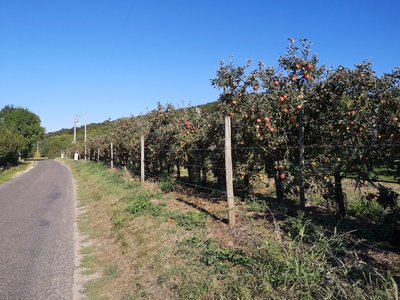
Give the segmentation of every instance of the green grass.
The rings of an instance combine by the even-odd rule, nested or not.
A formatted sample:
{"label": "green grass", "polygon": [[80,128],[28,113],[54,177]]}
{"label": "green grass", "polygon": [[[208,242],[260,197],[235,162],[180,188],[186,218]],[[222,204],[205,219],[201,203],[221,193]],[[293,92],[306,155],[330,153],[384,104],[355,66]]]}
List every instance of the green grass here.
{"label": "green grass", "polygon": [[84,255],[88,255],[94,253],[95,249],[95,248],[92,244],[91,246],[85,247],[81,249],[80,250],[79,252]]}
{"label": "green grass", "polygon": [[348,214],[351,215],[355,217],[361,217],[368,218],[376,222],[383,222],[384,220],[385,213],[385,209],[375,201],[359,200],[354,200],[356,199],[348,201],[347,208]]}
{"label": "green grass", "polygon": [[0,171],[0,184],[8,181],[14,178],[17,174],[26,170],[32,165],[32,162],[25,162],[22,161],[18,162],[18,165],[2,171],[1,173]]}
{"label": "green grass", "polygon": [[384,180],[391,181],[395,181],[396,178],[395,177],[396,172],[394,168],[382,167],[378,168],[375,168],[371,175],[376,176],[378,180]]}
{"label": "green grass", "polygon": [[[85,285],[88,299],[146,299],[163,298],[165,292],[174,299],[394,299],[397,287],[390,274],[368,264],[348,248],[345,236],[336,234],[327,237],[321,227],[314,224],[303,215],[287,219],[281,226],[285,233],[280,240],[268,230],[257,231],[257,237],[247,236],[253,246],[230,247],[222,246],[217,239],[210,236],[209,226],[211,221],[204,213],[194,210],[178,210],[167,205],[167,201],[154,186],[147,188],[136,182],[123,180],[122,172],[110,172],[103,165],[69,161],[78,182],[78,194],[82,203],[88,207],[87,215],[81,216],[80,229],[94,238],[95,244],[80,251],[86,255],[82,262],[88,274],[99,273],[101,277]],[[261,212],[266,209],[266,204],[255,199],[248,199],[248,211]],[[375,215],[380,214],[372,208],[359,207],[360,203],[354,203],[350,210],[355,214],[367,209]],[[232,234],[241,234],[239,229]],[[251,224],[247,224],[251,233]]]}
{"label": "green grass", "polygon": [[84,269],[83,274],[86,275],[90,275],[96,273],[98,264],[98,260],[96,256],[97,255],[85,255],[82,259],[81,263],[81,267]]}

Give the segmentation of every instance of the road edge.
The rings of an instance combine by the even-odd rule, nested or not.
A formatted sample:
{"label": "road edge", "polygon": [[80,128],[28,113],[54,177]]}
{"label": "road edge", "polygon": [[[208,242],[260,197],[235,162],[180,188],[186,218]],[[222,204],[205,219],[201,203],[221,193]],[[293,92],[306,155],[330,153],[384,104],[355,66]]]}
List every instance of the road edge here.
{"label": "road edge", "polygon": [[82,215],[86,212],[84,207],[79,207],[77,196],[77,182],[75,178],[71,168],[66,164],[62,161],[58,160],[53,160],[59,163],[66,167],[70,172],[72,178],[72,182],[73,188],[72,194],[74,201],[74,222],[73,226],[74,240],[74,272],[73,276],[72,297],[73,300],[80,300],[87,299],[84,293],[85,284],[94,278],[91,276],[87,276],[83,274],[84,268],[82,268],[81,263],[84,256],[81,252],[81,249],[87,247],[90,242],[84,242],[85,240],[87,241],[87,237],[79,231],[78,220]]}

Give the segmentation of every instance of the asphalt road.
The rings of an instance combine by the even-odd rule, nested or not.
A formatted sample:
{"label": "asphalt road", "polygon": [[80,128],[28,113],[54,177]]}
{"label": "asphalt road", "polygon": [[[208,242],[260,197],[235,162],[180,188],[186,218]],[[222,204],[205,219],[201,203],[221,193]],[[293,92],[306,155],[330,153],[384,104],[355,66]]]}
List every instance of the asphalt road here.
{"label": "asphalt road", "polygon": [[72,177],[68,168],[55,161],[40,161],[33,169],[13,180],[0,185],[0,300],[13,299],[72,299],[72,293],[74,266],[74,233],[73,229],[74,217],[74,202]]}

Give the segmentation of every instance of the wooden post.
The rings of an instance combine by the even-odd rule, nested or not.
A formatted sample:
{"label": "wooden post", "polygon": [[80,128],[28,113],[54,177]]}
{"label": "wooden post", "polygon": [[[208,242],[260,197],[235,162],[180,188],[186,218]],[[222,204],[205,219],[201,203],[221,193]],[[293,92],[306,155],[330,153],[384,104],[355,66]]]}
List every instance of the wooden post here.
{"label": "wooden post", "polygon": [[99,160],[100,154],[100,150],[98,147],[97,152],[97,163]]}
{"label": "wooden post", "polygon": [[231,120],[229,116],[225,116],[225,159],[226,181],[226,188],[228,205],[229,213],[228,212],[229,226],[235,226],[235,208],[233,188],[233,179],[232,162],[231,139]]}
{"label": "wooden post", "polygon": [[85,117],[84,120],[85,118],[84,133],[84,147],[85,149],[84,148],[85,152],[84,150],[85,154],[85,162],[87,159],[87,134],[86,115],[85,113]]}
{"label": "wooden post", "polygon": [[144,183],[145,179],[145,173],[144,175],[145,168],[144,161],[145,157],[144,148],[144,136],[142,135],[140,139],[141,139],[141,183]]}
{"label": "wooden post", "polygon": [[299,153],[300,171],[299,177],[300,191],[300,208],[303,209],[305,208],[305,203],[306,201],[305,196],[304,175],[304,102],[303,98],[304,96],[303,91],[303,87],[302,86],[300,91],[301,95],[301,106],[302,106],[299,113],[299,145],[300,149]]}
{"label": "wooden post", "polygon": [[114,166],[113,161],[113,144],[111,141],[111,168],[115,167]]}

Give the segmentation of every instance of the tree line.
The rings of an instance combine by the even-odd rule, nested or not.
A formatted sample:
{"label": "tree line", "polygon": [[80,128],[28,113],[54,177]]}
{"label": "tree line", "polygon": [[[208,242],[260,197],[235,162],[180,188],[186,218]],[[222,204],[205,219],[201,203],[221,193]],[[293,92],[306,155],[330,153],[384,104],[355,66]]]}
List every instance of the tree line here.
{"label": "tree line", "polygon": [[[400,69],[378,76],[370,62],[363,62],[351,68],[344,67],[328,68],[319,64],[317,56],[312,53],[308,40],[290,41],[286,53],[279,58],[277,67],[267,66],[261,62],[255,65],[250,61],[243,65],[222,61],[211,84],[221,91],[218,102],[209,106],[177,109],[171,104],[161,105],[144,115],[119,120],[104,134],[89,136],[86,147],[91,160],[111,161],[110,142],[114,147],[114,164],[137,168],[140,162],[140,136],[144,134],[146,142],[146,171],[155,174],[168,174],[180,179],[182,168],[187,172],[187,182],[209,186],[222,187],[225,181],[224,160],[224,116],[229,115],[232,119],[233,164],[235,188],[245,194],[250,193],[256,184],[274,182],[277,200],[289,197],[298,199],[300,207],[304,208],[306,201],[306,193],[315,188],[326,199],[336,205],[338,218],[345,216],[345,197],[342,186],[344,178],[350,177],[359,184],[370,183],[377,187],[377,192],[366,195],[370,199],[374,199],[386,206],[394,205],[398,197],[391,191],[383,190],[374,182],[378,170],[383,168],[391,172],[394,179],[400,177],[399,167],[395,165],[400,158]],[[85,144],[79,142],[63,150],[72,153],[78,150],[83,158]],[[210,175],[216,179],[210,181]]]}
{"label": "tree line", "polygon": [[45,132],[45,130],[41,125],[41,121],[39,117],[27,109],[28,108],[15,107],[11,105],[6,105],[0,112],[0,170],[4,169],[17,164],[19,158],[23,159],[32,156],[37,142],[43,140]]}

